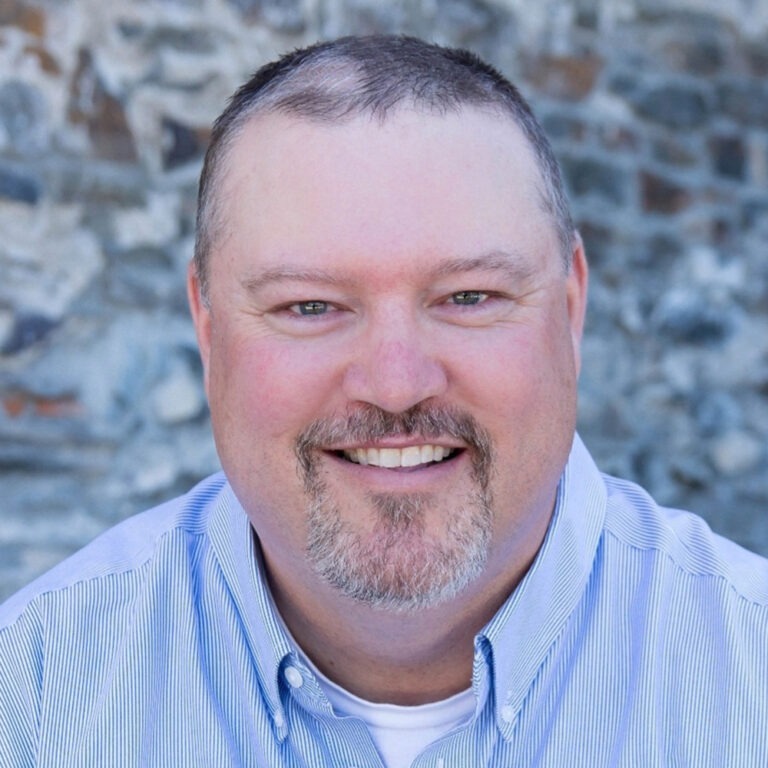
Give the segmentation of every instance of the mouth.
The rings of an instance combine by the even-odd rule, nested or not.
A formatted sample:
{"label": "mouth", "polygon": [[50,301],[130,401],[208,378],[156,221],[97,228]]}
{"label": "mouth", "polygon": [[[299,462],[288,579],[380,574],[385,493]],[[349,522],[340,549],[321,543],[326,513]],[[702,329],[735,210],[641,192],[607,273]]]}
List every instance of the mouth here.
{"label": "mouth", "polygon": [[395,448],[352,448],[333,452],[338,457],[355,464],[390,469],[425,467],[430,466],[453,459],[461,453],[463,449],[431,444],[424,444]]}

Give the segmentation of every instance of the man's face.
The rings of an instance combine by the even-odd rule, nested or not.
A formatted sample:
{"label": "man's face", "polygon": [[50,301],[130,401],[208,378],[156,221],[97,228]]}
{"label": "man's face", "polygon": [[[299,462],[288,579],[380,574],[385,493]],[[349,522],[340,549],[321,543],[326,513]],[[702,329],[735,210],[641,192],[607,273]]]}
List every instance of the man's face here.
{"label": "man's face", "polygon": [[210,311],[200,303],[194,273],[189,290],[203,359],[215,437],[222,464],[259,537],[270,575],[281,586],[323,584],[372,605],[403,610],[438,604],[467,589],[485,589],[536,552],[552,511],[557,483],[569,451],[574,429],[578,352],[586,290],[586,267],[579,247],[572,271],[566,275],[554,228],[537,191],[541,184],[529,147],[512,121],[473,110],[437,117],[402,109],[382,124],[363,116],[332,126],[271,114],[252,119],[231,150],[221,191],[225,230],[209,260]]}

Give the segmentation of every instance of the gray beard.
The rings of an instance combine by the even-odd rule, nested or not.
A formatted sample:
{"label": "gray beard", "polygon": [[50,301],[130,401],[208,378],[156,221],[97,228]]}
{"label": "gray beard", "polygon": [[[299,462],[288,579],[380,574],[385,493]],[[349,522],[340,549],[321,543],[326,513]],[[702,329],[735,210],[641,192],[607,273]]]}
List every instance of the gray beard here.
{"label": "gray beard", "polygon": [[[493,521],[489,484],[493,455],[488,436],[469,416],[442,409],[417,407],[399,417],[368,406],[347,419],[314,423],[298,438],[297,453],[309,501],[307,555],[317,574],[346,596],[375,608],[398,612],[408,612],[436,606],[451,600],[480,575],[487,560]],[[446,513],[451,515],[441,541],[430,540],[425,531],[425,516],[432,501],[427,494],[369,494],[368,501],[377,516],[372,534],[364,537],[345,521],[318,473],[316,446],[337,442],[343,437],[353,442],[362,442],[394,434],[417,434],[423,437],[455,436],[465,441],[473,452],[473,486],[462,503]]]}

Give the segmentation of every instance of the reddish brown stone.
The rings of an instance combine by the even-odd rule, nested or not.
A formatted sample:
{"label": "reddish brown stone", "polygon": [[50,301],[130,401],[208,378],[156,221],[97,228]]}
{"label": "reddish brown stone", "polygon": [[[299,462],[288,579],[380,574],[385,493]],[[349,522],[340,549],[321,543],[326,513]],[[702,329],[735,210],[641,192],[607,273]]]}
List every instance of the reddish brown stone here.
{"label": "reddish brown stone", "polygon": [[61,73],[61,69],[58,63],[50,53],[42,45],[29,45],[24,48],[24,52],[35,56],[38,60],[43,71],[49,74],[57,75]]}
{"label": "reddish brown stone", "polygon": [[625,127],[614,125],[602,125],[598,127],[597,134],[603,147],[610,150],[636,150],[638,147],[638,138],[636,134]]}
{"label": "reddish brown stone", "polygon": [[603,60],[594,54],[563,57],[543,54],[527,60],[523,65],[525,75],[536,88],[549,95],[559,98],[575,100],[583,98],[590,93],[603,66]]}
{"label": "reddish brown stone", "polygon": [[47,418],[66,418],[76,415],[82,411],[81,405],[75,398],[66,396],[55,398],[44,398],[38,397],[33,400],[33,404],[35,415]]}
{"label": "reddish brown stone", "polygon": [[73,396],[49,397],[43,397],[23,392],[13,392],[3,396],[1,401],[3,408],[8,416],[12,418],[19,418],[22,414],[31,412],[35,415],[44,418],[68,418],[82,413],[82,406]]}
{"label": "reddish brown stone", "polygon": [[15,26],[30,34],[39,38],[43,38],[45,33],[46,21],[44,10],[16,0],[0,0],[0,25]]}
{"label": "reddish brown stone", "polygon": [[664,136],[652,144],[652,151],[655,159],[664,163],[684,167],[693,166],[701,161],[700,153],[683,141],[679,141],[676,137]]}
{"label": "reddish brown stone", "polygon": [[642,172],[641,177],[641,183],[643,207],[645,211],[667,214],[672,214],[680,212],[689,206],[691,202],[691,196],[689,191],[669,180],[649,172]]}
{"label": "reddish brown stone", "polygon": [[135,146],[122,104],[116,97],[107,92],[94,67],[91,55],[88,51],[81,49],[79,53],[78,66],[74,75],[68,114],[70,122],[86,125],[96,156],[102,159],[113,160],[120,162],[135,162],[137,158]]}
{"label": "reddish brown stone", "polygon": [[6,394],[2,399],[3,407],[7,415],[12,418],[16,418],[20,416],[26,408],[27,402],[25,398],[19,393]]}

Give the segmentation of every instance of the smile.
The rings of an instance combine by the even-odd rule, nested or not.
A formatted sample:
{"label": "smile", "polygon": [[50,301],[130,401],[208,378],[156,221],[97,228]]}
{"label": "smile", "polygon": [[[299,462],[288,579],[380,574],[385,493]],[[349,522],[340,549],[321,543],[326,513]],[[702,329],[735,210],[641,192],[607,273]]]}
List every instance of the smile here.
{"label": "smile", "polygon": [[359,448],[341,451],[342,455],[348,460],[361,465],[390,468],[413,467],[440,462],[456,454],[458,449],[443,446],[426,444],[428,445],[410,446],[402,448]]}

